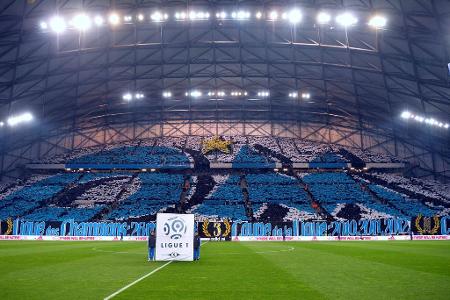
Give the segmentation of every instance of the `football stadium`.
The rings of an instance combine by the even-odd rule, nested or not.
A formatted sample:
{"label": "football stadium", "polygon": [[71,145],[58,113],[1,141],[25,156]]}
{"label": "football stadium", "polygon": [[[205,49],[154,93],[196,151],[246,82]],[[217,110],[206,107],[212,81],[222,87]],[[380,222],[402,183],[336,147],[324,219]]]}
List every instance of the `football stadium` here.
{"label": "football stadium", "polygon": [[450,299],[450,2],[446,0],[299,0],[295,1],[203,0],[0,0],[0,299]]}

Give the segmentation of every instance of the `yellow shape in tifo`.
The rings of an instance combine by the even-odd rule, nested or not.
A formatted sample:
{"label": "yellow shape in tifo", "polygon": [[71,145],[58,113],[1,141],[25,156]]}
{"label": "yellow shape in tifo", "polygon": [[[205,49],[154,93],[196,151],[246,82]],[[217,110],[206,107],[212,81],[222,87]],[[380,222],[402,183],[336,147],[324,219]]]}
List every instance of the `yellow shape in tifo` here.
{"label": "yellow shape in tifo", "polygon": [[220,139],[218,136],[215,137],[209,140],[204,141],[203,144],[203,153],[207,153],[216,150],[220,151],[226,154],[230,154],[230,149],[229,147],[232,143],[229,141]]}

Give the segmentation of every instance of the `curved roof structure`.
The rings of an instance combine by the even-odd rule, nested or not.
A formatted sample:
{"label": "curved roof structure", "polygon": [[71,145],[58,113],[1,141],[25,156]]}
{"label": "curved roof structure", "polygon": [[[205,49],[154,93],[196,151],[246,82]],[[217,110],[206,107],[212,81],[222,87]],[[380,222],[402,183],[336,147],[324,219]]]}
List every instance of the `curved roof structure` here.
{"label": "curved roof structure", "polygon": [[[449,176],[450,147],[449,130],[443,127],[450,121],[449,38],[450,3],[445,0],[321,0],[287,1],[200,1],[10,0],[0,3],[0,119],[5,124],[0,130],[2,160],[1,173],[5,174],[30,158],[47,154],[54,148],[69,149],[77,147],[76,136],[98,142],[95,132],[113,130],[115,135],[137,138],[136,124],[219,124],[271,124],[268,134],[279,134],[273,124],[294,124],[300,130],[309,129],[297,137],[321,139],[327,142],[346,142],[363,148],[374,147],[411,159],[420,167],[436,175]],[[7,127],[8,118],[25,112],[33,113],[33,125]],[[376,15],[385,17],[388,23],[375,29],[370,21]],[[405,110],[419,116],[419,120],[400,118]],[[330,20],[317,18],[319,13],[329,14]],[[134,127],[132,136],[120,128]],[[354,24],[349,16],[339,19],[344,12],[355,17]],[[157,134],[170,134],[170,128]],[[196,134],[195,130],[190,129],[185,134]],[[287,131],[292,125],[282,125]],[[65,138],[71,135],[71,145]],[[104,133],[103,142],[109,140]]]}

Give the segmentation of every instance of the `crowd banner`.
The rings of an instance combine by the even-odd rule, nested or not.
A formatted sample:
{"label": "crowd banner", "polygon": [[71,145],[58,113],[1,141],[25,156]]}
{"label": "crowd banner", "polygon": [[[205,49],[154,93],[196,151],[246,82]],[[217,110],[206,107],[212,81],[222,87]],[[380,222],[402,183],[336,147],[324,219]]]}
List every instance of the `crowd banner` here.
{"label": "crowd banner", "polygon": [[410,231],[410,221],[405,219],[376,219],[372,220],[358,220],[334,221],[330,222],[322,221],[309,221],[303,222],[298,220],[294,220],[290,222],[276,223],[271,223],[255,222],[257,223],[237,222],[233,223],[232,228],[232,238],[246,236],[276,236],[280,237],[285,236],[314,236],[318,237],[323,236],[378,236],[407,235]]}
{"label": "crowd banner", "polygon": [[432,216],[434,217],[427,217],[420,214],[420,215],[412,218],[411,222],[412,230],[415,235],[450,235],[450,217],[446,216],[447,217]]}
{"label": "crowd banner", "polygon": [[[391,236],[408,235],[412,232],[416,240],[420,236],[445,236],[450,235],[450,216],[434,216],[430,217],[419,215],[410,220],[393,218],[367,220],[323,221],[305,221],[295,220],[288,222],[277,223],[255,222],[233,222],[226,220],[219,222],[204,220],[197,223],[198,233],[202,239],[222,239],[243,240],[247,237],[272,237],[277,240],[282,238],[294,240],[298,237],[350,237]],[[73,237],[105,237],[100,240],[136,240],[136,237],[146,237],[151,231],[156,229],[156,222],[136,222],[132,221],[124,222],[77,222],[71,219],[62,221],[29,221],[22,219],[7,218],[0,221],[0,236],[9,239],[4,236],[50,236],[62,240],[69,240]]]}
{"label": "crowd banner", "polygon": [[184,261],[193,261],[193,244],[195,223],[194,220],[194,214],[174,214],[161,213],[157,214],[156,237],[156,261],[169,261],[173,260]]}
{"label": "crowd banner", "polygon": [[205,220],[203,222],[199,222],[197,228],[198,226],[198,231],[201,238],[204,239],[220,239],[231,240],[231,235],[232,223],[228,220],[226,220],[222,222],[216,222]]}

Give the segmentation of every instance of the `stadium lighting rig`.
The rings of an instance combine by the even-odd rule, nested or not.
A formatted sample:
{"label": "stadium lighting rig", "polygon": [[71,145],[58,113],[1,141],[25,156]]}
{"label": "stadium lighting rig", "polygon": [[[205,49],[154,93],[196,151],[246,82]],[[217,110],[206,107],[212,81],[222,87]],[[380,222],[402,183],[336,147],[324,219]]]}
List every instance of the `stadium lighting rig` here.
{"label": "stadium lighting rig", "polygon": [[[215,20],[231,20],[242,21],[254,19],[255,20],[265,20],[271,22],[287,22],[293,26],[301,22],[303,18],[303,14],[300,8],[291,8],[293,9],[281,10],[274,9],[267,11],[257,10],[255,13],[248,10],[241,10],[227,11],[222,9],[217,11],[199,10],[194,10],[169,12],[165,12],[157,10],[144,12],[140,10],[134,14],[128,14],[122,15],[117,11],[113,11],[104,15],[98,14],[94,16],[86,12],[81,12],[75,15],[71,18],[67,18],[61,15],[52,16],[50,19],[39,22],[39,27],[44,31],[50,30],[58,34],[62,33],[68,29],[74,29],[82,32],[87,31],[93,27],[100,27],[107,23],[111,26],[142,24],[145,20],[150,23],[159,23],[169,21],[205,21],[210,19],[210,16],[215,16]],[[345,28],[358,24],[358,18],[350,12],[343,12],[335,16],[335,23]],[[387,23],[387,17],[380,15],[373,15],[367,23],[371,27],[378,29],[384,28]],[[332,23],[332,16],[329,12],[319,11],[316,16],[315,22],[320,25]]]}
{"label": "stadium lighting rig", "polygon": [[411,120],[420,123],[424,123],[431,126],[448,129],[450,126],[449,124],[435,119],[433,118],[429,118],[416,114],[412,113],[408,111],[403,111],[401,114],[401,118],[405,120]]}
{"label": "stadium lighting rig", "polygon": [[368,25],[377,29],[383,28],[385,27],[387,23],[387,19],[385,17],[378,15],[376,15],[371,18],[368,24]]}
{"label": "stadium lighting rig", "polygon": [[128,102],[130,102],[134,100],[139,100],[144,98],[145,96],[142,92],[130,93],[132,92],[127,92],[122,95],[122,99]]}
{"label": "stadium lighting rig", "polygon": [[[30,113],[28,112],[17,115],[10,116],[7,120],[6,119],[6,124],[11,127],[14,127],[20,124],[24,123],[28,123],[32,121],[33,119],[33,115]],[[5,124],[5,122],[1,121],[3,122],[0,122],[0,127],[3,127]]]}
{"label": "stadium lighting rig", "polygon": [[355,25],[358,21],[358,19],[352,14],[348,12],[346,12],[341,14],[336,17],[336,22],[340,25],[346,28]]}
{"label": "stadium lighting rig", "polygon": [[269,97],[270,93],[269,91],[259,91],[257,94],[258,97]]}
{"label": "stadium lighting rig", "polygon": [[307,92],[303,92],[301,95],[302,99],[310,99],[311,95],[311,94]]}

